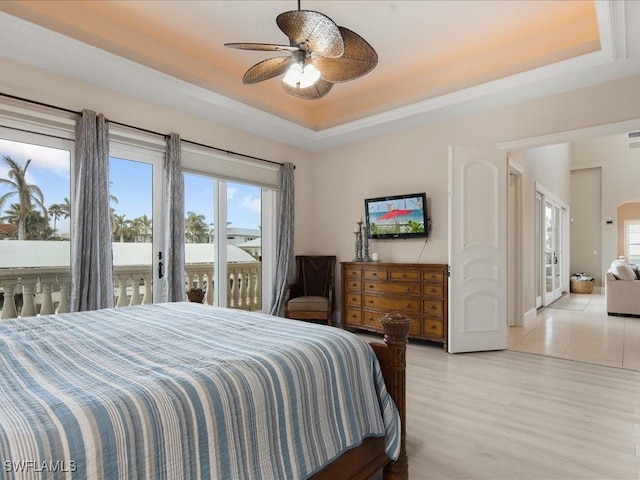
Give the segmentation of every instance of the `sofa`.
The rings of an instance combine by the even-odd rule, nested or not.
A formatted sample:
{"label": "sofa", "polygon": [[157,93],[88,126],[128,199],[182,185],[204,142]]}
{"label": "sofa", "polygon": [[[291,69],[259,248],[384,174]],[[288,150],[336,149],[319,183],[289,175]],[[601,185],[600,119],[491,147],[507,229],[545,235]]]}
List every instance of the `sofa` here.
{"label": "sofa", "polygon": [[625,315],[640,316],[640,271],[639,266],[630,264],[622,259],[613,261],[606,275],[606,303],[608,315]]}

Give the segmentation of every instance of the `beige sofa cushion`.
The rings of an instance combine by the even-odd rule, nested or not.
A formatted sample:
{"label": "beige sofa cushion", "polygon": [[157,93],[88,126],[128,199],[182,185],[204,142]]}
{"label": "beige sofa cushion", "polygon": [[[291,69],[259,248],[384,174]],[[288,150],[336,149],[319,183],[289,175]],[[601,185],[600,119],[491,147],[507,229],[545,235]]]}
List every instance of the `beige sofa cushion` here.
{"label": "beige sofa cushion", "polygon": [[306,296],[290,299],[287,305],[289,311],[307,311],[328,312],[328,298],[316,296]]}
{"label": "beige sofa cushion", "polygon": [[621,260],[616,260],[611,263],[610,271],[617,279],[624,280],[636,280],[636,274],[629,264]]}

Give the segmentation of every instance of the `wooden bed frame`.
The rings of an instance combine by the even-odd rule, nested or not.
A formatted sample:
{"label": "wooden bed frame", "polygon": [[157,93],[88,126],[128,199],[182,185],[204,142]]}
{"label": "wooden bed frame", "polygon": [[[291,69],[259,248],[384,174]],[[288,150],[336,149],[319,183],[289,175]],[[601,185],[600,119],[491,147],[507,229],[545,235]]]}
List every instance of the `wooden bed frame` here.
{"label": "wooden bed frame", "polygon": [[314,480],[366,480],[383,468],[383,480],[408,480],[408,458],[406,452],[406,351],[407,338],[412,320],[397,312],[386,314],[381,320],[384,334],[384,344],[377,342],[370,343],[378,358],[383,374],[387,389],[394,400],[399,411],[401,423],[401,446],[398,460],[393,461],[384,453],[384,437],[372,437],[365,440],[361,445],[346,452],[337,459],[315,475],[310,478]]}

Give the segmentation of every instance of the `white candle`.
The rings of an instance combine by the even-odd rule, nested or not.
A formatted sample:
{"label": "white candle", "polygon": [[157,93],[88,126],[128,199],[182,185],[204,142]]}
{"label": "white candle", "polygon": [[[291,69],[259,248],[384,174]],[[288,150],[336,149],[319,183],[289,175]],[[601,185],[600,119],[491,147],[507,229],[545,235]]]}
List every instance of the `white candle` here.
{"label": "white candle", "polygon": [[374,252],[373,252],[371,256],[372,260],[372,261],[376,262],[379,260],[379,256],[378,253]]}

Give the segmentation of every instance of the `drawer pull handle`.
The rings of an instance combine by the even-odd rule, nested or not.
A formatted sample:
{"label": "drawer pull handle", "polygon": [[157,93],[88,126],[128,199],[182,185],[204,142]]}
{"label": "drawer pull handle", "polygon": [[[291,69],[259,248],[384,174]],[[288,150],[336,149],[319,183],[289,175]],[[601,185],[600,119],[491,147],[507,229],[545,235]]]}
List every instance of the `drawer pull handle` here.
{"label": "drawer pull handle", "polygon": [[411,292],[411,288],[409,287],[407,287],[406,290],[406,292]]}
{"label": "drawer pull handle", "polygon": [[432,293],[436,293],[436,289],[433,289],[432,287],[431,292]]}
{"label": "drawer pull handle", "polygon": [[431,310],[435,310],[437,308],[433,305],[429,308],[431,308]]}
{"label": "drawer pull handle", "polygon": [[369,301],[370,304],[374,304],[374,301],[372,300]]}
{"label": "drawer pull handle", "polygon": [[372,276],[377,276],[377,273],[373,272],[375,273],[372,273]]}
{"label": "drawer pull handle", "polygon": [[432,329],[436,329],[436,325],[433,325],[429,328]]}
{"label": "drawer pull handle", "polygon": [[406,308],[411,308],[412,306],[412,305],[408,303],[407,305],[406,303]]}
{"label": "drawer pull handle", "polygon": [[374,285],[369,285],[370,290],[371,289],[374,289],[375,288]]}

